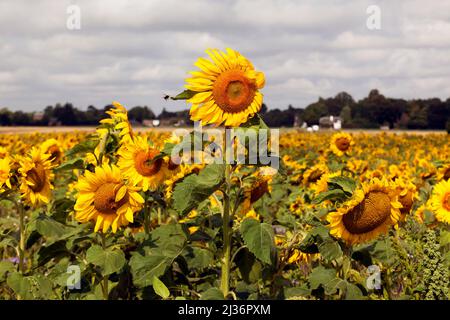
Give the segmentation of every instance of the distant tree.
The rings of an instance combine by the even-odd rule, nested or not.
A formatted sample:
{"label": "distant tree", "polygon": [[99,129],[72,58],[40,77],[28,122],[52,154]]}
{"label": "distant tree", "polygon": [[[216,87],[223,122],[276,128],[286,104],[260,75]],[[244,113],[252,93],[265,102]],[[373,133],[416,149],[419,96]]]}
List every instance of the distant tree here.
{"label": "distant tree", "polygon": [[15,111],[12,115],[12,123],[15,125],[22,126],[26,126],[31,124],[31,114],[24,113],[23,111]]}
{"label": "distant tree", "polygon": [[423,129],[427,128],[428,122],[428,116],[427,107],[423,107],[418,104],[419,103],[413,102],[409,104],[409,108],[408,112],[409,116],[408,127],[410,129]]}
{"label": "distant tree", "polygon": [[340,114],[340,118],[342,119],[342,123],[343,127],[351,127],[352,122],[351,107],[348,105],[347,105],[343,107]]}
{"label": "distant tree", "polygon": [[309,125],[318,124],[319,122],[320,117],[326,116],[330,113],[328,113],[328,109],[323,99],[319,99],[319,101],[308,106],[306,108],[302,116],[302,119]]}
{"label": "distant tree", "polygon": [[128,111],[128,115],[130,120],[133,120],[141,123],[146,119],[155,119],[155,115],[151,109],[150,109],[146,106],[142,107],[140,106],[136,106]]}
{"label": "distant tree", "polygon": [[12,124],[12,114],[8,109],[4,108],[3,107],[0,111],[0,125],[4,126],[8,126]]}

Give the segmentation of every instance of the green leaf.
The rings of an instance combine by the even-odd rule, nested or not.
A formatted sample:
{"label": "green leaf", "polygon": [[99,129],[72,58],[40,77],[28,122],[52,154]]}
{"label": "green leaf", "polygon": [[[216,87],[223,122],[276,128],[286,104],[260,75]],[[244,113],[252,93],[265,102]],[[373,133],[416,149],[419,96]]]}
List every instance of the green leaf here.
{"label": "green leaf", "polygon": [[16,269],[13,263],[5,260],[6,261],[0,261],[0,281],[4,281],[6,278],[8,273],[15,272]]}
{"label": "green leaf", "polygon": [[84,160],[81,158],[76,158],[67,161],[63,163],[54,170],[57,171],[64,171],[76,169],[83,169],[84,167]]}
{"label": "green leaf", "polygon": [[312,290],[317,289],[321,284],[324,288],[325,286],[336,278],[336,271],[333,269],[326,269],[326,268],[322,266],[317,266],[319,267],[314,268],[311,273],[309,277],[309,281],[310,287]]}
{"label": "green leaf", "polygon": [[116,250],[110,248],[104,249],[97,245],[92,245],[87,251],[86,256],[86,260],[96,266],[101,267],[103,271],[103,275],[108,275],[120,271],[125,264],[126,261],[124,253],[120,250],[116,249]]}
{"label": "green leaf", "polygon": [[327,238],[327,239],[318,245],[318,248],[320,253],[325,260],[330,261],[336,259],[337,259],[342,256],[342,251],[340,245],[335,241],[331,238]]}
{"label": "green leaf", "polygon": [[207,290],[201,294],[201,300],[224,300],[224,298],[223,294],[221,290],[215,287],[214,287]]}
{"label": "green leaf", "polygon": [[156,294],[157,294],[164,299],[166,299],[170,296],[170,292],[168,288],[166,286],[158,277],[154,276],[153,279],[153,288]]}
{"label": "green leaf", "polygon": [[364,298],[363,294],[358,286],[348,282],[346,282],[345,300],[360,300]]}
{"label": "green leaf", "polygon": [[214,260],[214,254],[209,250],[197,247],[191,247],[184,251],[184,256],[187,262],[190,269],[193,269],[202,270],[213,264]]}
{"label": "green leaf", "polygon": [[313,199],[312,203],[314,204],[318,204],[326,200],[331,200],[344,199],[346,196],[345,192],[343,190],[339,189],[335,189],[320,193],[317,197]]}
{"label": "green leaf", "polygon": [[37,232],[46,238],[49,244],[61,238],[72,229],[65,226],[61,223],[41,213],[35,220],[35,227]]}
{"label": "green leaf", "polygon": [[10,288],[22,299],[29,300],[33,299],[32,290],[31,292],[32,286],[28,277],[24,277],[23,275],[18,272],[14,273],[10,274],[8,278],[7,279],[7,283]]}
{"label": "green leaf", "polygon": [[181,182],[176,184],[173,194],[174,205],[174,209],[178,211],[179,214],[184,215],[188,213],[193,209],[197,207],[201,202],[205,200],[220,187],[224,179],[224,170],[225,166],[222,164],[210,164],[205,167],[198,175],[192,174],[187,177]]}
{"label": "green leaf", "polygon": [[257,114],[251,118],[247,120],[248,121],[240,126],[241,128],[250,129],[256,129],[254,130],[263,129],[269,129],[269,128],[265,122],[263,120],[259,114]]}
{"label": "green leaf", "polygon": [[290,288],[284,288],[284,294],[287,299],[293,299],[291,298],[306,296],[311,294],[311,290],[305,287],[294,287]]}
{"label": "green leaf", "polygon": [[354,180],[348,177],[340,176],[336,176],[338,177],[332,177],[328,182],[328,184],[330,184],[332,189],[339,188],[343,191],[348,195],[352,195],[356,187],[356,184]]}
{"label": "green leaf", "polygon": [[99,143],[99,140],[95,139],[97,140],[85,140],[74,146],[73,148],[66,152],[66,156],[72,156],[76,154],[83,153],[89,153],[87,152],[93,153],[95,149]]}
{"label": "green leaf", "polygon": [[167,224],[169,225],[164,225],[157,228],[151,232],[151,241],[160,249],[164,251],[166,256],[173,257],[177,256],[183,249],[187,240],[187,236],[183,229],[182,224]]}
{"label": "green leaf", "polygon": [[175,96],[176,97],[166,96],[166,97],[171,99],[174,100],[187,100],[191,98],[196,94],[199,93],[194,91],[188,90],[184,90],[184,91]]}
{"label": "green leaf", "polygon": [[133,277],[133,282],[136,286],[141,287],[145,287],[153,284],[154,277],[158,277],[162,276],[165,272],[168,266],[170,266],[174,258],[164,255],[162,251],[157,249],[152,249],[148,255],[142,255],[138,252],[134,252],[130,260],[130,265]]}
{"label": "green leaf", "polygon": [[247,218],[241,223],[240,230],[243,240],[250,252],[251,252],[260,260],[270,265],[271,261],[271,253],[274,249],[274,237],[273,230],[271,225],[265,223],[261,223],[256,220],[251,218]]}

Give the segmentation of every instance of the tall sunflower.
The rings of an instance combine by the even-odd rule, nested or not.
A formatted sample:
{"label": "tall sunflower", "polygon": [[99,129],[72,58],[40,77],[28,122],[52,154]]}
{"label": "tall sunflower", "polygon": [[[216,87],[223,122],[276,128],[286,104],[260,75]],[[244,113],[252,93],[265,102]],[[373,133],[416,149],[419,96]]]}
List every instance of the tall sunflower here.
{"label": "tall sunflower", "polygon": [[80,222],[96,221],[94,232],[101,230],[105,234],[111,226],[113,233],[115,233],[119,227],[126,225],[134,220],[134,213],[140,210],[144,201],[138,192],[139,188],[127,183],[121,173],[119,168],[114,165],[102,164],[104,165],[95,168],[95,172],[85,171],[84,175],[80,177],[75,187],[78,193],[76,203],[74,207],[75,211],[75,218]]}
{"label": "tall sunflower", "polygon": [[123,144],[118,152],[119,158],[118,165],[124,174],[124,176],[136,183],[136,185],[142,187],[143,191],[152,190],[152,191],[156,190],[158,186],[162,185],[165,179],[169,174],[169,162],[162,158],[156,158],[160,153],[160,151],[153,147],[149,146],[146,137],[135,136],[133,141],[129,141]]}
{"label": "tall sunflower", "polygon": [[53,166],[50,159],[51,154],[44,154],[40,148],[33,147],[30,151],[29,155],[20,159],[19,160],[19,172],[21,176],[21,180],[20,191],[24,199],[30,204],[34,206],[44,203],[48,203],[51,196],[51,191],[53,188],[52,182],[54,175],[51,170]]}
{"label": "tall sunflower", "polygon": [[394,187],[385,180],[374,179],[369,183],[363,184],[362,188],[355,191],[354,196],[335,211],[328,214],[327,219],[330,223],[330,234],[343,240],[350,244],[355,244],[369,241],[388,231],[389,228],[397,223],[401,215],[400,210],[402,206],[398,199],[397,193]]}
{"label": "tall sunflower", "polygon": [[187,101],[193,105],[190,110],[191,120],[200,121],[204,124],[210,124],[230,126],[236,127],[245,122],[260,110],[262,105],[263,96],[258,90],[264,87],[265,81],[264,73],[255,70],[251,62],[238,52],[234,50],[227,48],[226,53],[215,49],[205,50],[211,59],[199,58],[195,64],[200,70],[191,72],[192,77],[187,79],[185,87],[189,90],[195,92],[195,95]]}
{"label": "tall sunflower", "polygon": [[353,145],[355,144],[353,139],[351,135],[347,133],[344,133],[340,132],[342,133],[337,133],[332,136],[331,141],[330,147],[332,152],[339,157],[344,155],[345,154],[349,154]]}
{"label": "tall sunflower", "polygon": [[430,199],[431,203],[431,207],[435,214],[435,216],[438,221],[450,224],[450,180],[443,180],[435,185],[432,196]]}

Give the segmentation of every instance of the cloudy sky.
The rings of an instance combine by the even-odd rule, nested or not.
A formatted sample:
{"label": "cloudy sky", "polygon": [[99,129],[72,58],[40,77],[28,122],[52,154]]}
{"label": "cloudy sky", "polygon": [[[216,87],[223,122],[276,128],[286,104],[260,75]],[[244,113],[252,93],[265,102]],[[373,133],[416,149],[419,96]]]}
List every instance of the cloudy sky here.
{"label": "cloudy sky", "polygon": [[[162,99],[163,94],[175,94],[181,91],[187,71],[194,70],[193,63],[209,47],[224,49],[228,46],[239,51],[253,61],[255,67],[266,73],[265,101],[270,108],[284,108],[291,104],[296,107],[304,107],[318,98],[331,96],[340,91],[347,91],[358,99],[365,97],[370,89],[377,88],[385,95],[393,97],[418,98],[438,97],[444,99],[450,97],[450,1],[433,0],[421,1],[364,1],[226,0],[217,1],[194,0],[0,0],[0,107],[7,107],[13,110],[42,110],[45,106],[68,101],[83,109],[92,104],[100,108],[116,99],[127,106],[148,105],[158,113],[164,106],[169,110],[179,110],[187,107],[183,101],[167,102]],[[67,29],[67,8],[77,4],[81,11],[81,30]],[[370,5],[377,5],[381,11],[381,30],[369,30],[366,22],[370,15],[366,11]]]}

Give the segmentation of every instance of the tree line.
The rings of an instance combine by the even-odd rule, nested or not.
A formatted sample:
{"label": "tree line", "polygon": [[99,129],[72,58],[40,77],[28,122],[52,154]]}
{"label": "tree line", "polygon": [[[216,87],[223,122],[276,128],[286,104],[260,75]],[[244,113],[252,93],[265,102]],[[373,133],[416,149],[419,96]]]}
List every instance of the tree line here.
{"label": "tree line", "polygon": [[[401,129],[433,129],[440,130],[445,129],[450,130],[450,98],[444,101],[438,98],[409,100],[392,98],[388,98],[381,94],[378,90],[374,89],[363,99],[355,101],[351,95],[345,92],[338,93],[335,97],[325,98],[320,98],[315,102],[310,104],[305,108],[295,108],[290,105],[287,109],[281,110],[277,108],[271,110],[264,103],[261,110],[261,114],[265,122],[271,127],[287,127],[298,126],[304,123],[309,126],[318,124],[321,117],[333,116],[340,117],[344,128],[377,128],[384,126]],[[0,109],[0,126],[35,126],[62,125],[67,126],[94,125],[107,116],[105,112],[113,106],[111,104],[99,109],[91,105],[85,110],[76,109],[71,103],[59,104],[52,106],[47,106],[43,112],[37,112],[11,111],[6,108]],[[186,125],[192,124],[189,118],[189,109],[175,112],[168,111],[164,108],[158,116],[148,106],[136,106],[128,110],[129,120],[136,124],[142,124],[144,120],[158,119],[162,122],[173,123],[177,122]]]}

